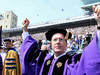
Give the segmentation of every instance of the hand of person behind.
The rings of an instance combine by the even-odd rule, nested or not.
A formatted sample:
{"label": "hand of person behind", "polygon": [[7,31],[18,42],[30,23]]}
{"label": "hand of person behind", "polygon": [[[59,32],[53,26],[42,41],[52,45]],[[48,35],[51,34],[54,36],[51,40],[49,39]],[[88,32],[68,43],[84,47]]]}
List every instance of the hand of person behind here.
{"label": "hand of person behind", "polygon": [[95,20],[96,20],[99,26],[100,26],[100,5],[95,6],[91,7],[93,8]]}
{"label": "hand of person behind", "polygon": [[29,21],[26,17],[25,20],[23,20],[22,24],[23,32],[28,32],[28,26],[30,22]]}

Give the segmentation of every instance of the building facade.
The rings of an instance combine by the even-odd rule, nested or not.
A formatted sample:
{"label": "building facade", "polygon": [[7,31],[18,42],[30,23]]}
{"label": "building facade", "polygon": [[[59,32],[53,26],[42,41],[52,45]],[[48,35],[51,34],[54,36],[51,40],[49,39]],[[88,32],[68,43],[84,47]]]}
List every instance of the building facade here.
{"label": "building facade", "polygon": [[13,12],[14,11],[7,11],[3,14],[0,13],[0,25],[2,25],[2,30],[7,30],[13,28],[17,26],[17,22],[18,18]]}

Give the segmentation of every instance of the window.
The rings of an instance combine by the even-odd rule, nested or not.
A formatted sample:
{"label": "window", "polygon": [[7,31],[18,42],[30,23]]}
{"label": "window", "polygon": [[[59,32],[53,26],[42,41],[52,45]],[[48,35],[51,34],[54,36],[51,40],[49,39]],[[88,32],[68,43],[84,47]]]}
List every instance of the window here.
{"label": "window", "polygon": [[14,16],[13,19],[14,21]]}
{"label": "window", "polygon": [[17,18],[15,18],[15,22],[17,22]]}
{"label": "window", "polygon": [[9,15],[7,15],[7,18],[9,18]]}

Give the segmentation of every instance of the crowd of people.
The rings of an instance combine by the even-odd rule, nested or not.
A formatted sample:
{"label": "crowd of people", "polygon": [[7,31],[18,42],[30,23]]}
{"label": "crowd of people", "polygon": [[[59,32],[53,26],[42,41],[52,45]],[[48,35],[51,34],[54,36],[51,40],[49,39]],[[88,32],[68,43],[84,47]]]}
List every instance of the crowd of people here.
{"label": "crowd of people", "polygon": [[[88,46],[88,45],[91,41],[93,38],[95,34],[97,25],[93,25],[91,26],[81,27],[73,28],[65,29],[71,32],[72,33],[72,37],[68,40],[67,39],[67,44],[68,44],[66,48],[66,52],[72,51],[76,51],[78,53],[82,53],[85,47]],[[36,39],[39,45],[39,48],[42,50],[48,50],[49,52],[49,54],[53,55],[53,51],[51,47],[51,42],[47,40],[46,41],[45,33],[47,32],[40,32],[42,33],[30,34],[32,37],[33,39],[34,37],[35,41]],[[15,36],[11,37],[7,37],[10,39],[12,39],[16,42],[12,43],[14,44],[13,47],[17,50],[19,55],[20,55],[21,46],[23,42],[22,36]],[[2,57],[2,62],[4,65],[4,58],[5,60],[7,50],[6,49],[2,49],[1,48],[0,53]],[[2,41],[5,39],[7,38],[4,38],[3,37]],[[1,43],[4,44],[4,42]]]}
{"label": "crowd of people", "polygon": [[[100,6],[98,5],[97,7],[93,6],[94,14],[95,18],[97,22],[97,25],[88,26],[84,27],[80,27],[67,29],[52,29],[46,32],[43,32],[29,35],[28,30],[29,21],[27,18],[22,22],[22,26],[23,30],[22,36],[16,36],[5,38],[2,39],[2,45],[4,45],[0,47],[0,69],[0,74],[7,75],[49,75],[47,74],[52,75],[98,75],[100,74],[99,70],[99,64],[96,63],[100,63],[98,59],[99,59],[100,48],[99,44],[100,46],[99,40],[100,42]],[[96,60],[92,59],[95,58]],[[91,61],[88,61],[89,60]],[[93,66],[94,65],[96,66]]]}
{"label": "crowd of people", "polygon": [[[81,27],[73,28],[66,29],[69,31],[72,33],[73,33],[72,38],[69,40],[67,40],[68,45],[66,49],[67,51],[72,50],[77,50],[82,49],[83,50],[89,43],[87,42],[90,42],[93,38],[95,34],[96,30],[96,26],[98,25],[93,25],[91,26]],[[22,37],[23,36],[12,36],[14,37],[9,37],[7,38],[15,40],[14,45],[14,47],[18,52],[20,55],[20,50],[22,42],[23,42]],[[46,32],[40,32],[42,33],[30,34],[32,37],[33,38],[39,42],[40,40],[42,44],[42,40],[43,40],[47,41],[45,35]],[[80,38],[80,42],[78,41]],[[2,40],[2,42],[4,38],[5,39],[4,37]],[[87,35],[91,34],[90,35],[90,36]],[[88,38],[89,36],[89,40]]]}

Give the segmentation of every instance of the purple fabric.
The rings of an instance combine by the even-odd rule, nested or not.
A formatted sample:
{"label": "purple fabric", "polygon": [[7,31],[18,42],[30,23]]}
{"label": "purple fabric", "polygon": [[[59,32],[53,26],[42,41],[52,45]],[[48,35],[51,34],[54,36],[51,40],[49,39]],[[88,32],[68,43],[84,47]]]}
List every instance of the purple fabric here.
{"label": "purple fabric", "polygon": [[78,61],[75,65],[73,61],[75,56],[72,58],[72,64],[68,65],[67,74],[68,75],[100,75],[100,56],[99,51],[97,45],[97,32],[94,38],[90,43],[84,50],[81,57],[80,62]]}
{"label": "purple fabric", "polygon": [[79,54],[75,54],[72,58],[72,63],[68,65],[67,70],[67,75],[75,75],[76,71],[78,67],[79,61],[77,61],[76,65],[74,62],[75,57]]}
{"label": "purple fabric", "polygon": [[[73,63],[69,65],[67,63],[67,59],[66,61],[64,69],[64,71],[63,75],[100,75],[100,57],[99,52],[97,46],[97,33],[94,38],[91,42],[85,49],[82,54],[80,61],[81,62],[77,62],[76,64]],[[38,46],[37,42],[33,39],[32,40],[31,36],[28,36],[23,43],[21,49],[21,58],[20,56],[21,60],[21,71],[22,75],[36,75],[41,75],[43,69],[43,65],[46,60],[52,56],[48,55],[47,55],[44,62],[43,61],[42,68],[41,67],[42,66],[36,66],[38,65],[34,62],[33,61],[29,62],[28,63],[28,59],[27,61],[29,54],[33,51],[31,50],[35,50],[35,51],[39,49],[34,48],[36,49],[33,48],[36,47],[38,48]],[[54,64],[57,60],[56,58],[54,61],[53,59],[52,65],[50,67],[50,71],[48,72],[49,74],[47,75],[52,75],[53,68]],[[40,70],[40,74],[39,74],[39,70]],[[39,69],[41,68],[41,70]]]}
{"label": "purple fabric", "polygon": [[80,62],[78,60],[77,63],[73,65],[72,69],[71,70],[71,74],[69,75],[76,75],[76,72],[78,68]]}
{"label": "purple fabric", "polygon": [[[76,75],[100,75],[100,57],[99,52],[97,46],[97,33],[94,38],[91,42],[85,49],[82,54],[78,68],[76,71]],[[75,74],[74,73],[74,75],[75,75]]]}
{"label": "purple fabric", "polygon": [[[47,54],[44,60],[43,65],[42,63],[39,67],[37,64],[37,63],[32,60],[31,62],[28,61],[30,52],[32,55],[32,50],[33,50],[37,51],[38,49],[38,45],[36,41],[34,39],[33,40],[31,36],[28,36],[24,41],[21,47],[21,56],[20,54],[21,61],[20,59],[21,63],[21,75],[41,75],[42,73],[43,68],[45,61],[51,57],[51,55],[49,54]],[[54,58],[51,66],[50,67],[50,71],[49,69],[48,75],[52,75],[53,70],[56,60],[57,62],[57,57],[55,60]],[[63,75],[67,75],[67,64],[68,66],[67,61],[66,59],[64,70]],[[39,57],[39,55],[37,58],[37,62]],[[29,59],[34,59],[32,57]],[[37,49],[35,48],[36,46],[37,48]]]}
{"label": "purple fabric", "polygon": [[[33,61],[29,62],[28,62],[27,58],[28,60],[28,54],[29,56],[28,52],[29,53],[33,50],[34,46],[37,46],[38,48],[37,42],[30,36],[28,36],[23,43],[21,47],[21,52],[19,53],[21,53],[20,57],[21,65],[21,75],[35,75],[36,65]],[[33,46],[33,44],[34,44],[34,45]]]}
{"label": "purple fabric", "polygon": [[[55,60],[54,58],[50,67],[50,71],[49,69],[48,75],[52,75],[54,67],[55,64],[58,59],[59,58],[55,58]],[[67,75],[67,69],[68,63],[67,65],[67,61],[66,59],[64,70],[63,75]],[[46,57],[42,67],[40,72],[39,75],[42,75],[43,67],[46,60],[52,56],[49,55],[47,56]]]}
{"label": "purple fabric", "polygon": [[[38,44],[37,44],[37,41],[33,39],[31,36],[28,36],[24,41],[21,47],[20,61],[21,61],[21,75],[39,75],[39,71],[40,71],[41,65],[39,67],[36,62],[35,62],[32,60],[29,62],[29,60],[28,59],[33,59],[33,57],[32,56],[29,58],[30,52],[31,54],[34,54],[34,52],[36,52],[38,50]],[[47,59],[52,56],[51,55],[47,55],[46,59]],[[39,55],[36,60],[38,61]],[[34,51],[33,51],[34,50]],[[33,52],[33,53],[32,52]],[[40,54],[41,54],[41,53]]]}
{"label": "purple fabric", "polygon": [[43,67],[45,63],[45,61],[51,57],[52,56],[48,54],[45,58],[45,59],[42,65],[39,75],[42,75]]}
{"label": "purple fabric", "polygon": [[2,58],[0,54],[0,75],[2,75],[2,71],[3,67],[2,62]]}

